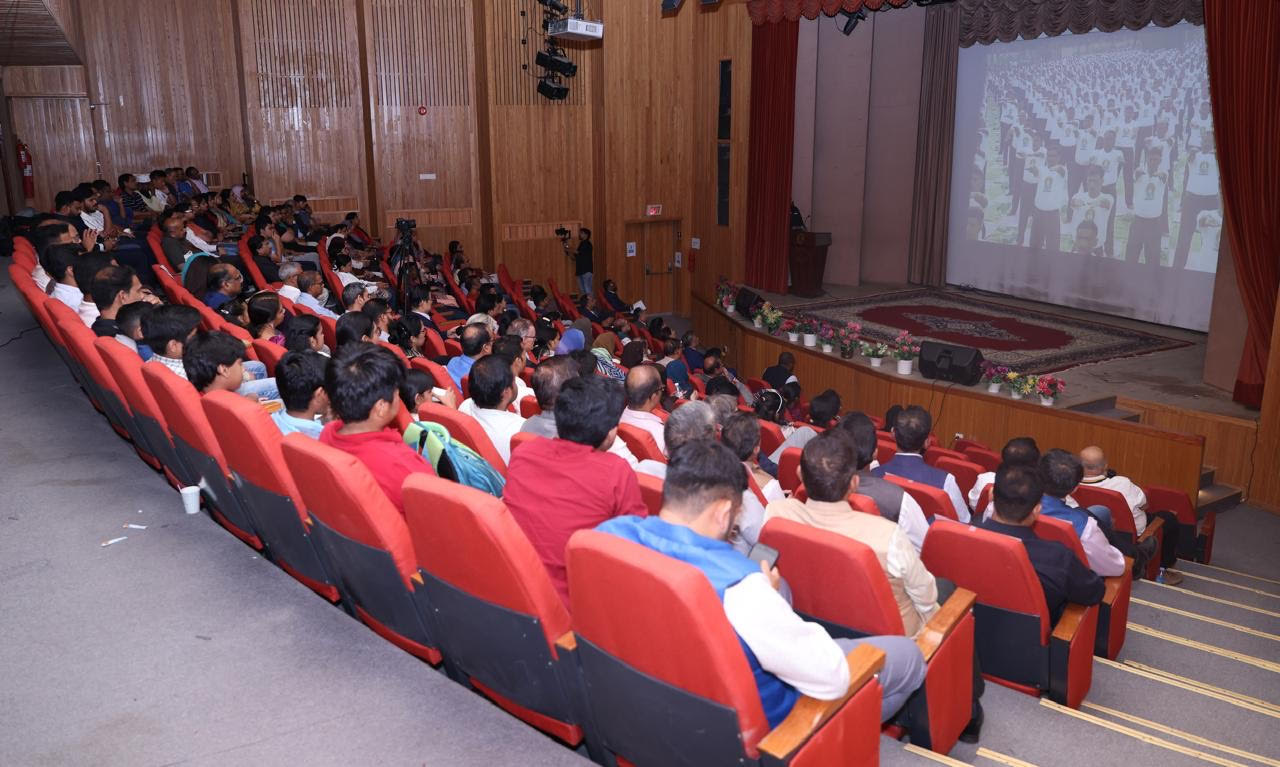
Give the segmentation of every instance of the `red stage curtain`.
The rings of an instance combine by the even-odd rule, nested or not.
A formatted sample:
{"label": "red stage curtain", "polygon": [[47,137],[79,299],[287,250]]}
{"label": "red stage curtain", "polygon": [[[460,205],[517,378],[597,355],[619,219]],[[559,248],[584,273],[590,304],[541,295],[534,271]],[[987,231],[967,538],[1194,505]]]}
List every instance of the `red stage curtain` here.
{"label": "red stage curtain", "polygon": [[753,27],[752,46],[751,90],[745,271],[746,283],[760,289],[779,293],[786,292],[794,130],[794,109],[798,24],[793,21]]}
{"label": "red stage curtain", "polygon": [[856,11],[863,8],[869,11],[876,11],[888,8],[900,8],[910,4],[913,0],[748,0],[748,12],[753,23],[757,25],[779,22],[785,20],[793,22],[800,18],[815,19],[819,13],[830,17],[841,11]]}
{"label": "red stage curtain", "polygon": [[1261,405],[1280,282],[1280,131],[1280,2],[1239,2],[1235,0],[1203,0],[1210,89],[1226,226],[1248,323],[1248,332],[1232,398],[1254,408]]}

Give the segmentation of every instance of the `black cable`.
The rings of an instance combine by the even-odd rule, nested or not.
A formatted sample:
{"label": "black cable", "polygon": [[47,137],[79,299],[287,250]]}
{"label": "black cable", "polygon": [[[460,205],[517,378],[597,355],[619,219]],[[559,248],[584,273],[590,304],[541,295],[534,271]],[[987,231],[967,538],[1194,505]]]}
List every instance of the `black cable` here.
{"label": "black cable", "polygon": [[1260,422],[1261,416],[1255,420],[1255,435],[1250,452],[1249,459],[1250,470],[1248,479],[1245,486],[1244,491],[1248,495],[1251,491],[1251,487],[1256,467],[1254,459],[1259,438]]}
{"label": "black cable", "polygon": [[3,343],[0,343],[0,348],[7,346],[20,338],[27,333],[40,328],[41,326],[37,325],[23,330]]}

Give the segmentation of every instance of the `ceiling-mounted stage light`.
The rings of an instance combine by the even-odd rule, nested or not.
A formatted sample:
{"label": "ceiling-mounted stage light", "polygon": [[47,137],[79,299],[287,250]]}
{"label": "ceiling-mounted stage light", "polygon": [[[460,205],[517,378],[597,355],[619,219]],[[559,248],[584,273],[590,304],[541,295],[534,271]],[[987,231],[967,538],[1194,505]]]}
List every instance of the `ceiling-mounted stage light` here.
{"label": "ceiling-mounted stage light", "polygon": [[563,100],[569,95],[569,88],[564,84],[559,75],[554,73],[550,73],[540,78],[537,88],[538,93],[549,100],[556,101]]}
{"label": "ceiling-mounted stage light", "polygon": [[578,68],[576,64],[564,54],[562,50],[553,47],[538,53],[535,60],[536,65],[552,72],[558,73],[570,78],[576,75]]}
{"label": "ceiling-mounted stage light", "polygon": [[859,22],[863,21],[867,18],[865,9],[861,8],[855,11],[840,11],[839,15],[845,17],[844,22],[838,22],[841,33],[847,36],[851,35]]}

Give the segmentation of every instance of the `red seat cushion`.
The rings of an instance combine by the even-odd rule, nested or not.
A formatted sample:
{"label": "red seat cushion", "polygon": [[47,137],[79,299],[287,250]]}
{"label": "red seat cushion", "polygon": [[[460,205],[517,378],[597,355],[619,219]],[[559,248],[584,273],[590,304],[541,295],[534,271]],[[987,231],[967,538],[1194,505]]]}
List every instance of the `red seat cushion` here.
{"label": "red seat cushion", "polygon": [[251,484],[279,495],[291,498],[304,525],[309,524],[305,502],[284,460],[282,449],[283,435],[273,420],[259,404],[231,392],[215,391],[203,396],[200,403],[221,446],[229,468]]}
{"label": "red seat cushion", "polygon": [[216,438],[203,409],[199,392],[186,380],[179,377],[164,365],[143,365],[142,377],[150,389],[164,415],[171,435],[180,438],[196,450],[214,459],[225,477],[229,474],[221,447]]}
{"label": "red seat cushion", "polygon": [[631,424],[619,423],[617,435],[622,440],[633,455],[640,460],[653,460],[666,463],[666,457],[658,446],[652,435],[647,431]]}

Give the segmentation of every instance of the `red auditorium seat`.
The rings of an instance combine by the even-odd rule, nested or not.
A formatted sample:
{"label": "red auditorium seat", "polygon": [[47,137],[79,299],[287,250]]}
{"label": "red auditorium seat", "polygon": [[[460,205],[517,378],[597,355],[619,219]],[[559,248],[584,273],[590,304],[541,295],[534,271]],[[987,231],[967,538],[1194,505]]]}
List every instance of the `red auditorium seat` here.
{"label": "red auditorium seat", "polygon": [[[1127,618],[1132,588],[1132,560],[1126,557],[1126,570],[1124,575],[1104,578],[1105,588],[1103,600],[1099,607],[1098,623],[1094,654],[1111,659],[1116,658],[1125,641]],[[1085,567],[1090,567],[1081,542],[1069,522],[1040,515],[1032,528],[1039,538],[1058,541],[1071,550]]]}
{"label": "red auditorium seat", "polygon": [[900,486],[920,505],[927,519],[932,520],[936,517],[944,517],[949,519],[956,520],[956,511],[947,493],[941,489],[913,481],[891,474],[885,474],[884,479]]}
{"label": "red auditorium seat", "polygon": [[49,307],[59,319],[59,324],[56,332],[60,332],[68,349],[79,365],[84,377],[82,383],[92,402],[107,418],[113,429],[122,437],[133,440],[133,433],[130,429],[132,417],[124,404],[120,390],[111,374],[106,368],[94,345],[98,336],[61,302],[52,300],[56,307]]}
{"label": "red auditorium seat", "polygon": [[844,698],[826,702],[800,697],[786,721],[770,732],[741,642],[726,619],[720,601],[706,577],[694,567],[599,530],[581,530],[572,536],[567,550],[572,617],[591,712],[608,760],[640,765],[765,764],[821,765],[874,764],[878,761],[881,691],[872,674],[884,665],[882,651],[862,645],[848,655],[852,683]]}
{"label": "red auditorium seat", "polygon": [[[872,548],[848,537],[785,519],[770,519],[761,532],[760,541],[777,550],[793,594],[793,608],[807,618],[819,621],[833,637],[857,638],[876,635],[905,635],[905,628],[888,580]],[[974,644],[973,592],[958,588],[915,639],[927,663],[926,681],[906,702],[908,729],[913,744],[947,754],[971,718]]]}
{"label": "red auditorium seat", "polygon": [[249,227],[239,241],[239,250],[240,260],[253,283],[260,291],[277,290],[284,284],[280,282],[268,282],[249,251],[248,241],[254,234],[253,227]]}
{"label": "red auditorium seat", "polygon": [[663,480],[653,475],[641,472],[636,472],[636,476],[640,489],[641,495],[650,515],[656,515],[660,512],[662,504]]}
{"label": "red auditorium seat", "polygon": [[535,550],[499,498],[431,475],[419,474],[408,477],[403,490],[406,520],[424,583],[421,587],[431,607],[436,636],[451,672],[467,681],[507,712],[574,747],[583,740],[585,713],[581,680],[569,615]]}
{"label": "red auditorium seat", "polygon": [[431,328],[423,328],[426,332],[426,342],[423,349],[424,356],[429,357],[440,357],[445,356],[446,351],[444,342],[440,334]]}
{"label": "red auditorium seat", "polygon": [[[1070,494],[1082,508],[1097,505],[1105,506],[1111,513],[1114,530],[1126,537],[1130,543],[1136,543],[1138,538],[1131,510],[1123,495],[1116,491],[1094,486],[1080,484]],[[1146,527],[1140,540],[1154,538],[1156,542],[1156,551],[1160,552],[1163,540],[1163,520],[1155,517]],[[1159,575],[1160,559],[1158,554],[1148,561],[1144,575],[1149,580],[1153,580]]]}
{"label": "red auditorium seat", "polygon": [[569,298],[560,292],[553,278],[547,278],[547,287],[559,306],[561,311],[570,321],[578,319],[580,315],[577,308]]}
{"label": "red auditorium seat", "polygon": [[[846,500],[854,510],[863,513],[879,516],[880,514],[878,506],[874,500],[868,496],[863,495],[856,493],[851,493],[846,498]],[[792,497],[802,503],[806,502],[808,499],[807,491],[804,485],[800,484],[793,493]]]}
{"label": "red auditorium seat", "polygon": [[488,435],[477,421],[469,415],[436,403],[426,403],[419,408],[418,413],[422,420],[437,423],[445,427],[452,438],[464,443],[483,458],[505,479],[507,467]]}
{"label": "red auditorium seat", "polygon": [[954,440],[952,450],[964,453],[970,447],[986,450],[990,450],[985,444],[975,440],[961,437]]}
{"label": "red auditorium seat", "polygon": [[530,418],[541,413],[541,407],[539,406],[535,397],[526,396],[520,400],[519,407],[520,415],[525,418]]}
{"label": "red auditorium seat", "polygon": [[112,338],[97,338],[94,344],[125,398],[133,414],[134,420],[143,435],[152,455],[159,460],[169,482],[176,488],[198,484],[198,476],[187,467],[173,446],[166,420],[159,406],[142,376],[143,363],[138,354]]}
{"label": "red auditorium seat", "polygon": [[271,559],[297,580],[331,601],[337,602],[339,593],[322,559],[316,539],[310,533],[311,521],[306,512],[306,505],[284,461],[282,450],[283,435],[264,409],[255,402],[231,392],[210,392],[201,398],[201,405],[221,447],[236,490],[250,512]]}
{"label": "red auditorium seat", "polygon": [[980,493],[978,503],[974,513],[981,518],[991,500],[993,492],[994,484],[987,484]]}
{"label": "red auditorium seat", "polygon": [[1001,462],[1001,458],[1000,454],[985,448],[972,446],[967,446],[963,451],[966,459],[982,467],[985,472],[995,472],[998,468]]}
{"label": "red auditorium seat", "polygon": [[778,462],[777,480],[785,492],[794,492],[801,482],[799,471],[802,452],[802,448],[792,447],[783,450]]}
{"label": "red auditorium seat", "polygon": [[529,442],[544,438],[531,432],[518,432],[512,436],[510,442],[510,452],[514,455],[516,448]]}
{"label": "red auditorium seat", "polygon": [[629,424],[619,423],[617,437],[622,440],[633,455],[640,460],[653,460],[663,463],[667,463],[667,458],[659,448],[655,439],[649,432],[639,427]]}
{"label": "red auditorium seat", "polygon": [[765,389],[769,389],[772,388],[767,382],[759,378],[748,378],[745,383],[753,394]]}
{"label": "red auditorium seat", "polygon": [[971,490],[976,483],[979,474],[983,473],[983,467],[962,458],[955,458],[949,455],[942,455],[937,458],[932,465],[949,473],[954,477],[963,497],[967,499]]}
{"label": "red auditorium seat", "polygon": [[936,447],[929,447],[924,451],[923,458],[926,464],[936,467],[936,462],[943,457],[947,457],[956,460],[965,460],[964,454],[957,451],[934,446]]}
{"label": "red auditorium seat", "polygon": [[699,376],[690,374],[688,379],[693,389],[698,393],[699,397],[705,399],[707,395],[706,394],[705,384]]}
{"label": "red auditorium seat", "polygon": [[409,359],[402,348],[399,345],[380,340],[376,340],[376,343],[396,355],[397,357],[406,368],[409,364]]}
{"label": "red auditorium seat", "polygon": [[253,339],[251,343],[257,359],[265,364],[269,376],[274,377],[277,364],[287,352],[284,347],[270,341],[262,339]]}
{"label": "red auditorium seat", "polygon": [[410,366],[426,373],[435,381],[435,387],[453,391],[460,405],[464,398],[461,391],[443,366],[424,358],[415,358],[410,361]]}
{"label": "red auditorium seat", "polygon": [[174,274],[177,273],[169,262],[163,251],[162,244],[163,233],[158,225],[150,227],[146,237],[146,241],[158,266],[162,266]]}
{"label": "red auditorium seat", "polygon": [[974,610],[976,639],[983,675],[1003,685],[1034,695],[1047,691],[1053,700],[1076,709],[1087,694],[1090,684],[1099,609],[1069,603],[1056,626],[1052,627],[1042,588],[1020,540],[945,519],[934,519],[921,551],[923,563],[933,575],[947,578],[978,595]]}
{"label": "red auditorium seat", "polygon": [[895,442],[878,437],[877,440],[877,446],[875,460],[882,465],[889,462],[897,454],[897,446]]}
{"label": "red auditorium seat", "polygon": [[75,311],[59,300],[45,297],[42,306],[48,317],[50,330],[61,347],[73,376],[89,397],[91,403],[95,409],[102,411],[102,407],[96,396],[96,388],[83,363],[68,340],[68,333],[78,326],[85,326]]}
{"label": "red auditorium seat", "polygon": [[779,425],[770,421],[759,419],[760,431],[760,454],[764,456],[769,456],[774,452],[786,441]]}
{"label": "red auditorium seat", "polygon": [[1216,524],[1216,512],[1208,512],[1202,520],[1197,520],[1197,512],[1191,498],[1183,491],[1161,486],[1150,485],[1143,487],[1148,503],[1148,511],[1152,513],[1166,511],[1174,513],[1177,518],[1180,530],[1178,557],[1193,561],[1209,564],[1211,560],[1214,532]]}
{"label": "red auditorium seat", "polygon": [[443,659],[428,618],[429,610],[413,544],[404,516],[393,506],[366,467],[356,458],[296,432],[285,436],[282,445],[284,459],[297,484],[313,523],[312,530],[346,605],[376,633],[406,651],[435,665]]}
{"label": "red auditorium seat", "polygon": [[220,446],[201,405],[201,396],[191,384],[162,365],[143,365],[142,376],[159,406],[168,426],[174,447],[180,458],[199,480],[202,494],[216,520],[238,538],[259,550],[263,548],[255,520],[234,491],[229,471]]}

